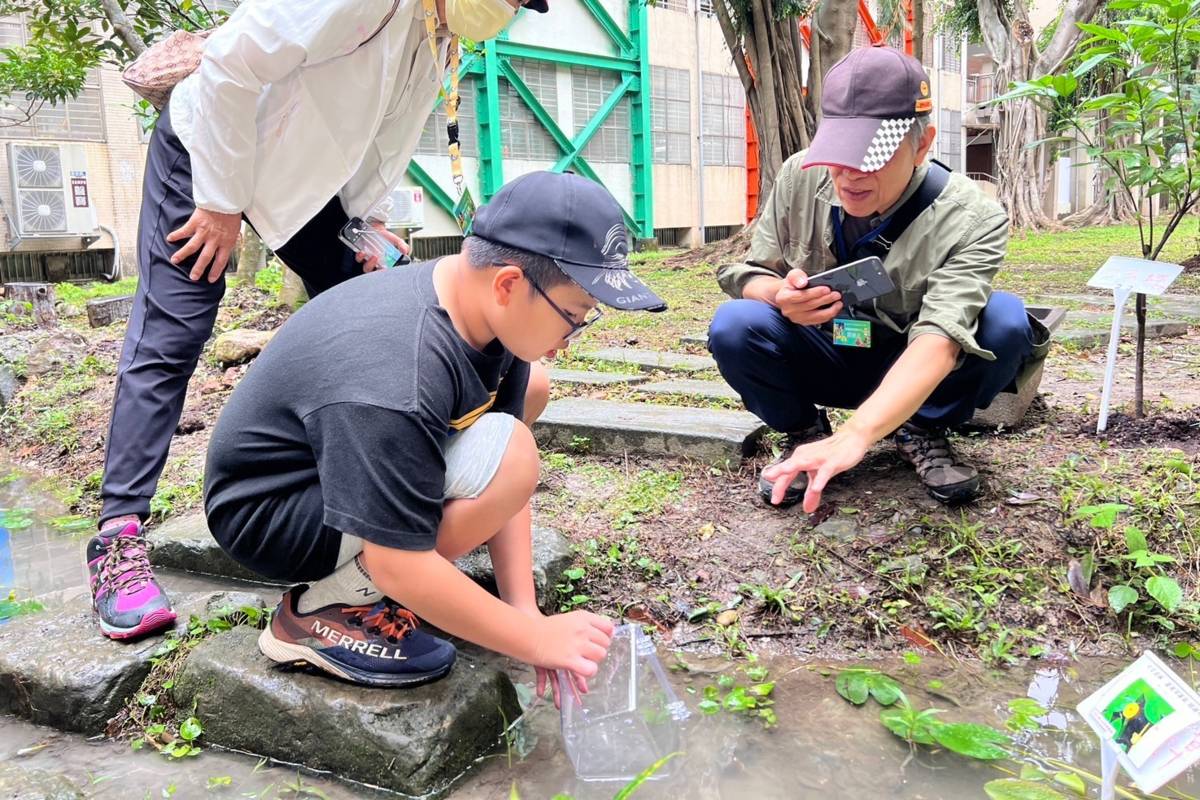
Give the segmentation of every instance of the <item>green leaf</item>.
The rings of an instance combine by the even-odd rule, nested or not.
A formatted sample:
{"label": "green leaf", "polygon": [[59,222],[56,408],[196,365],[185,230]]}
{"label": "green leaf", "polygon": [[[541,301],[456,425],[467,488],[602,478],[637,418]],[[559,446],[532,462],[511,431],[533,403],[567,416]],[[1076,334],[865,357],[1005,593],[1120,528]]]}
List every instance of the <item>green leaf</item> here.
{"label": "green leaf", "polygon": [[1118,585],[1110,588],[1108,594],[1108,602],[1114,613],[1119,614],[1128,606],[1139,599],[1139,595],[1137,591],[1128,585]]}
{"label": "green leaf", "polygon": [[860,670],[848,670],[839,673],[835,681],[836,691],[845,699],[855,705],[864,705],[869,697],[869,689],[865,673]]}
{"label": "green leaf", "polygon": [[1153,598],[1169,613],[1175,613],[1183,599],[1183,590],[1175,579],[1165,576],[1156,576],[1146,580],[1145,587],[1148,594]]}
{"label": "green leaf", "polygon": [[1048,776],[1039,768],[1031,764],[1026,763],[1021,765],[1020,780],[1034,782],[1047,780]]}
{"label": "green leaf", "polygon": [[1011,740],[1007,734],[989,726],[971,723],[953,723],[938,725],[932,732],[938,744],[945,748],[961,755],[980,760],[995,760],[1005,758],[1010,755],[1008,750],[1000,746],[1010,744]]}
{"label": "green leaf", "polygon": [[613,800],[625,800],[645,782],[660,770],[664,765],[677,756],[682,755],[682,752],[675,752],[667,755],[660,759],[643,771],[632,781],[624,787],[614,796]]}
{"label": "green leaf", "polygon": [[1069,772],[1057,772],[1054,776],[1054,781],[1059,784],[1068,787],[1082,797],[1087,797],[1087,788],[1085,782],[1079,775]]}
{"label": "green leaf", "polygon": [[215,776],[207,778],[207,789],[211,791],[218,788],[231,786],[233,781],[232,776]]}
{"label": "green leaf", "polygon": [[882,706],[890,706],[896,703],[901,695],[900,687],[894,679],[887,675],[880,673],[880,674],[868,676],[868,688],[871,696]]}
{"label": "green leaf", "polygon": [[1077,510],[1072,520],[1087,519],[1092,527],[1103,529],[1111,528],[1115,523],[1118,514],[1130,508],[1123,504],[1111,503],[1099,504],[1101,505],[1086,506]]}
{"label": "green leaf", "polygon": [[704,715],[710,715],[718,713],[721,708],[721,704],[714,700],[706,699],[698,702],[698,708]]}
{"label": "green leaf", "polygon": [[984,787],[986,793],[991,800],[1068,800],[1065,795],[1047,786],[1040,784],[1022,780],[1010,779],[1002,779],[989,782]]}
{"label": "green leaf", "polygon": [[1128,551],[1132,554],[1138,551],[1148,551],[1148,544],[1145,535],[1138,527],[1130,526],[1125,529],[1125,539]]}
{"label": "green leaf", "polygon": [[759,697],[767,697],[771,695],[775,686],[775,682],[768,682],[766,683],[756,684],[749,689],[751,693]]}
{"label": "green leaf", "polygon": [[200,720],[195,717],[190,717],[184,721],[180,727],[180,737],[188,742],[193,742],[202,735],[203,729]]}
{"label": "green leaf", "polygon": [[[902,739],[919,744],[931,745],[935,743],[934,730],[942,724],[931,716],[915,715],[911,709],[889,708],[882,711],[880,715],[881,722],[894,734]],[[936,708],[928,711],[937,712]]]}

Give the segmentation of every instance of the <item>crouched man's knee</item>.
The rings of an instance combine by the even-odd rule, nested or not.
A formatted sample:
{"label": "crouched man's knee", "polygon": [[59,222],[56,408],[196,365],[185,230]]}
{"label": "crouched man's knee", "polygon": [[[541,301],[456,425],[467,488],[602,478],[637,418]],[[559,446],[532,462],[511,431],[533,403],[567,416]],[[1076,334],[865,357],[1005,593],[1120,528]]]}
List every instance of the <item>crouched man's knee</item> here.
{"label": "crouched man's knee", "polygon": [[718,308],[709,327],[708,348],[718,362],[730,363],[735,361],[749,352],[752,341],[767,334],[776,321],[772,318],[779,314],[771,305],[755,300],[736,299],[725,302]]}

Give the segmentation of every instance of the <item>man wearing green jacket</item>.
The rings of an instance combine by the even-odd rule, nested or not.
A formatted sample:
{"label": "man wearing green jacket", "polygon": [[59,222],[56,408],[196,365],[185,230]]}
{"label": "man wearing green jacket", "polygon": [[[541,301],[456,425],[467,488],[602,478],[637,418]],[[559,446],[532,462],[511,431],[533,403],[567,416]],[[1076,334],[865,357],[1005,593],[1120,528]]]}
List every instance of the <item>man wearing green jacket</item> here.
{"label": "man wearing green jacket", "polygon": [[[1015,296],[991,290],[1006,251],[1009,224],[1005,212],[968,178],[924,161],[934,139],[928,77],[917,60],[889,47],[857,49],[829,70],[822,98],[823,119],[810,148],[789,158],[779,173],[756,226],[747,259],[718,269],[719,285],[734,299],[720,306],[709,329],[709,346],[726,380],[740,393],[747,408],[788,438],[783,454],[759,476],[759,491],[766,501],[785,507],[803,499],[805,512],[815,511],[828,480],[858,464],[873,444],[894,432],[900,455],[913,466],[930,494],[945,503],[973,500],[979,489],[978,471],[959,460],[946,437],[946,428],[965,422],[1008,386],[1046,338]],[[827,286],[808,286],[808,276],[873,255],[880,257],[896,289],[874,300],[851,306]],[[820,406],[856,409],[835,433]]]}

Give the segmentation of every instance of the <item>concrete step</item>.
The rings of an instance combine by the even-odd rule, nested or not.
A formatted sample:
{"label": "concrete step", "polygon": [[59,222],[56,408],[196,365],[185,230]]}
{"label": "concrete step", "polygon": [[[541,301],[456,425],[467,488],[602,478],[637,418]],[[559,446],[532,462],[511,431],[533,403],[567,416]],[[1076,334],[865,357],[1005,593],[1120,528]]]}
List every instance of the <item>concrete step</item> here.
{"label": "concrete step", "polygon": [[[1069,322],[1083,315],[1072,314],[1068,319],[1068,324],[1055,333],[1054,341],[1086,349],[1102,348],[1108,346],[1110,334],[1110,327],[1071,327]],[[1146,339],[1170,338],[1188,335],[1189,327],[1187,322],[1176,320],[1148,320],[1146,326]],[[1136,320],[1132,320],[1127,316],[1122,322],[1122,338],[1132,338],[1136,336]],[[1090,318],[1096,322],[1111,326],[1111,316],[1103,314],[1095,314]]]}
{"label": "concrete step", "polygon": [[[1200,297],[1190,295],[1169,294],[1160,296],[1149,296],[1146,301],[1150,311],[1160,316],[1169,316],[1195,319],[1200,318]],[[1110,309],[1114,306],[1113,294],[1074,294],[1046,295],[1043,299],[1054,302],[1076,304],[1084,304]],[[1126,307],[1126,315],[1131,315],[1134,308],[1134,302],[1131,298]],[[1074,316],[1077,312],[1072,311],[1070,316]]]}
{"label": "concrete step", "polygon": [[502,747],[504,726],[522,713],[514,688],[506,674],[460,650],[456,664],[445,678],[424,686],[400,689],[370,688],[346,684],[326,676],[282,669],[259,652],[256,642],[260,631],[242,626],[204,641],[191,653],[171,692],[180,708],[199,708],[206,742],[319,770],[414,797],[443,797],[474,761]]}
{"label": "concrete step", "polygon": [[649,380],[648,376],[639,374],[616,373],[566,369],[552,369],[547,372],[552,383],[560,383],[582,385],[609,385],[642,383]]}
{"label": "concrete step", "polygon": [[685,335],[680,338],[680,344],[687,346],[696,346],[707,347],[708,341],[707,333],[701,332],[699,333]]}
{"label": "concrete step", "polygon": [[581,352],[576,355],[581,358],[592,360],[626,364],[630,367],[645,371],[660,370],[690,374],[716,368],[715,362],[710,357],[627,348],[609,348],[600,350]]}
{"label": "concrete step", "polygon": [[765,427],[759,419],[748,412],[571,398],[551,402],[533,430],[542,447],[584,450],[592,453],[612,455],[632,454],[684,456],[714,461],[740,457],[752,453]]}
{"label": "concrete step", "polygon": [[[149,560],[156,566],[197,574],[261,583],[271,583],[237,563],[222,550],[213,538],[202,515],[189,515],[177,518],[151,530],[148,537],[154,546]],[[555,530],[535,526],[533,530],[533,568],[538,602],[543,609],[553,612],[556,607],[556,585],[562,582],[564,571],[571,567],[572,555],[568,541]],[[491,561],[484,547],[455,562],[461,571],[495,594],[496,586]]]}
{"label": "concrete step", "polygon": [[638,392],[655,395],[682,395],[702,398],[708,400],[727,400],[740,401],[740,397],[734,389],[724,382],[684,379],[676,379],[649,383],[635,387]]}

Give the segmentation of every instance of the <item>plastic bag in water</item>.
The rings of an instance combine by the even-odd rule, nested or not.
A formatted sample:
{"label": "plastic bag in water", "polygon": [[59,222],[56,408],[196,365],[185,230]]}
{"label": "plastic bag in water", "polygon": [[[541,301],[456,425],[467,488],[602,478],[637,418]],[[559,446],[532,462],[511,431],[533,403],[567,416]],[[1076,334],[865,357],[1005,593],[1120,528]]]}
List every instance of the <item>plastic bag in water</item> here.
{"label": "plastic bag in water", "polygon": [[[588,680],[589,693],[576,697],[568,673],[558,672],[561,704],[561,726],[564,746],[579,779],[586,781],[630,781],[659,760],[679,750],[681,742],[681,724],[690,714],[670,686],[651,639],[636,625],[622,625],[615,629],[611,645],[597,675]],[[667,762],[653,777],[668,777],[672,762]]]}

